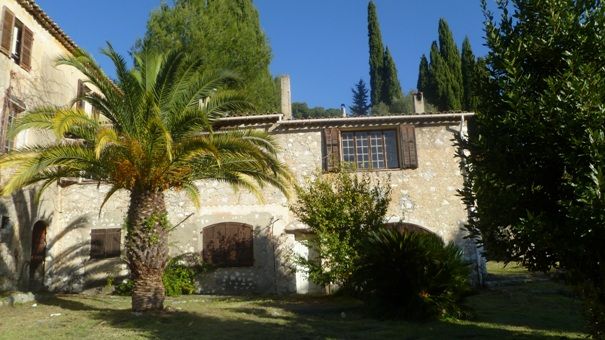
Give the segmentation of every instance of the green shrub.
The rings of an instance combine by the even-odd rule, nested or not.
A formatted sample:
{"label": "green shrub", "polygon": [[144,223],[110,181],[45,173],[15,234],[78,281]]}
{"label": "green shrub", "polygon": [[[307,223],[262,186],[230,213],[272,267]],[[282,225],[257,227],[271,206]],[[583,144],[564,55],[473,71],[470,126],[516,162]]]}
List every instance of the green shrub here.
{"label": "green shrub", "polygon": [[113,294],[115,295],[124,296],[131,296],[134,288],[134,280],[129,279],[125,279],[119,284],[114,286]]}
{"label": "green shrub", "polygon": [[377,179],[371,179],[368,174],[359,175],[342,170],[338,173],[332,174],[318,175],[304,187],[297,187],[297,201],[290,207],[294,214],[304,223],[308,225],[314,236],[304,242],[318,257],[309,259],[302,257],[296,258],[296,262],[308,272],[311,281],[320,285],[331,285],[346,286],[349,279],[354,270],[360,240],[364,239],[369,231],[381,228],[390,200],[390,187],[387,180],[385,184]]}
{"label": "green shrub", "polygon": [[163,281],[166,295],[171,296],[188,295],[192,294],[195,290],[194,280],[195,276],[195,272],[191,267],[181,263],[178,258],[172,258],[169,262],[163,275]]}
{"label": "green shrub", "polygon": [[[210,268],[206,265],[202,263],[201,257],[197,254],[183,254],[170,259],[165,269],[163,276],[163,282],[166,295],[171,296],[188,295],[195,293],[195,282],[196,276],[208,271]],[[114,290],[113,294],[117,295],[128,296],[132,295],[134,285],[134,281],[130,279],[125,279],[119,284],[114,286]]]}
{"label": "green shrub", "polygon": [[453,244],[445,245],[439,237],[431,233],[400,232],[390,229],[382,228],[369,234],[362,244],[357,267],[351,280],[360,296],[378,311],[389,317],[402,317],[412,319],[424,319],[447,316],[461,317],[462,313],[459,303],[464,294],[471,288],[468,281],[470,268],[463,260],[461,251]]}

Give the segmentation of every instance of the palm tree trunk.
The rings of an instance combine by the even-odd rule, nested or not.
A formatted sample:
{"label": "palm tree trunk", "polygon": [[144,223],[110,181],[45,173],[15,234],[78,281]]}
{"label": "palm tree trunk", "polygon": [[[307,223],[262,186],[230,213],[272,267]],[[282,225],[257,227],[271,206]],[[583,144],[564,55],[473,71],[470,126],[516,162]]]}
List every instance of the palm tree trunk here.
{"label": "palm tree trunk", "polygon": [[131,193],[129,210],[127,217],[127,228],[126,245],[128,262],[134,283],[134,289],[132,295],[132,311],[150,311],[163,309],[165,294],[162,277],[168,258],[168,247],[167,243],[168,225],[166,218],[167,214],[163,191],[144,189],[134,189]]}

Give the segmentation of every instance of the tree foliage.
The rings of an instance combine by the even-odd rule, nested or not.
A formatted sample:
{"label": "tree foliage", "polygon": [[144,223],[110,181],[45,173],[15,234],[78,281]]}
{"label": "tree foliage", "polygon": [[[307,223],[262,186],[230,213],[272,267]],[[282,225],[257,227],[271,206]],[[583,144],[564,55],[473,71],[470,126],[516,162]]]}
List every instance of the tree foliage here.
{"label": "tree foliage", "polygon": [[476,131],[470,136],[470,183],[477,208],[471,212],[471,232],[483,238],[489,257],[520,262],[531,270],[565,269],[571,281],[582,285],[589,294],[595,337],[603,337],[605,321],[605,207],[605,52],[605,7],[601,1],[515,0],[499,4],[500,20],[484,7],[487,44],[490,50],[486,60],[486,74],[481,77],[480,105],[476,119]]}
{"label": "tree foliage", "polygon": [[333,118],[342,117],[342,110],[335,108],[313,107],[309,107],[307,103],[299,102],[293,102],[292,105],[292,111],[294,119],[308,119],[329,118]]}
{"label": "tree foliage", "polygon": [[165,3],[150,15],[145,36],[134,49],[139,52],[143,47],[165,51],[177,48],[199,59],[205,60],[200,72],[207,70],[229,70],[235,73],[241,78],[242,92],[255,106],[255,112],[273,112],[279,108],[279,91],[270,73],[271,49],[260,26],[258,13],[251,0],[227,0],[217,1],[195,0],[174,0],[171,6]]}
{"label": "tree foliage", "polygon": [[355,116],[365,116],[369,114],[370,106],[368,100],[368,90],[364,81],[361,78],[352,90],[353,96],[353,104],[354,105],[350,106],[351,114]]}
{"label": "tree foliage", "polygon": [[375,105],[382,101],[383,77],[384,53],[384,49],[380,27],[378,20],[375,3],[371,0],[368,5],[368,27],[369,49],[370,84],[370,91],[371,105]]}
{"label": "tree foliage", "polygon": [[382,101],[389,105],[394,104],[392,103],[398,99],[401,99],[403,96],[400,84],[398,79],[397,70],[396,66],[388,47],[387,47],[384,53],[383,72],[383,78]]}
{"label": "tree foliage", "polygon": [[476,59],[472,51],[470,41],[467,36],[463,42],[462,49],[461,64],[463,92],[462,103],[462,109],[466,111],[475,111],[477,106],[477,101],[475,88],[477,68],[476,67]]}
{"label": "tree foliage", "polygon": [[[12,136],[29,129],[43,130],[53,137],[52,142],[23,146],[0,157],[0,170],[14,170],[2,187],[2,194],[7,195],[28,185],[39,184],[41,192],[63,178],[80,177],[83,173],[92,179],[110,186],[103,204],[121,189],[130,193],[130,202],[126,220],[126,256],[134,283],[132,302],[134,311],[162,310],[165,292],[161,277],[168,260],[168,223],[164,192],[170,189],[182,191],[199,207],[201,194],[194,181],[212,179],[248,189],[260,195],[261,188],[268,183],[287,193],[291,177],[286,166],[277,159],[277,145],[273,137],[261,130],[213,132],[216,120],[234,110],[250,107],[238,92],[229,89],[233,79],[223,73],[199,72],[200,59],[186,59],[183,53],[174,52],[167,54],[144,50],[134,58],[134,66],[129,70],[124,59],[109,46],[104,52],[114,63],[117,76],[116,81],[109,81],[91,57],[81,52],[74,56],[61,58],[58,64],[70,66],[81,72],[98,92],[85,93],[73,101],[88,101],[97,111],[99,116],[92,116],[76,107],[43,107],[35,108],[17,120],[12,131]],[[75,141],[67,142],[63,136],[77,137]]]}
{"label": "tree foliage", "polygon": [[379,228],[383,223],[390,199],[390,186],[386,183],[372,181],[367,174],[361,175],[350,174],[343,171],[336,174],[326,175],[319,175],[305,186],[296,187],[297,200],[290,208],[301,222],[305,223],[310,228],[314,235],[307,242],[310,251],[317,254],[317,258],[298,258],[298,262],[308,271],[310,279],[316,284],[325,285],[335,284],[342,286],[347,284],[355,268],[359,252],[360,242],[367,237],[369,231]]}
{"label": "tree foliage", "polygon": [[426,101],[436,106],[439,111],[463,110],[472,110],[476,105],[477,98],[473,93],[473,89],[476,85],[475,75],[477,71],[475,57],[472,52],[468,38],[464,42],[461,55],[456,45],[451,31],[445,19],[440,18],[438,28],[438,41],[432,42],[429,55],[430,63],[423,54],[420,61],[417,88],[424,93]]}

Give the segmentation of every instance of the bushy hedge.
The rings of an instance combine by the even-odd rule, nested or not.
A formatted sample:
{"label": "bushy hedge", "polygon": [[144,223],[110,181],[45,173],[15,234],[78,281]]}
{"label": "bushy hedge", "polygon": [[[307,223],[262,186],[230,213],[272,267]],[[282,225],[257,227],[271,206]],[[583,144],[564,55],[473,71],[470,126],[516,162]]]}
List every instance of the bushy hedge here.
{"label": "bushy hedge", "polygon": [[392,229],[383,228],[369,233],[362,244],[357,266],[352,278],[352,282],[360,296],[384,316],[420,319],[448,316],[461,317],[463,312],[460,306],[460,300],[469,290],[469,267],[463,260],[461,251],[453,244],[446,245],[438,236],[429,233],[409,232],[401,233]]}

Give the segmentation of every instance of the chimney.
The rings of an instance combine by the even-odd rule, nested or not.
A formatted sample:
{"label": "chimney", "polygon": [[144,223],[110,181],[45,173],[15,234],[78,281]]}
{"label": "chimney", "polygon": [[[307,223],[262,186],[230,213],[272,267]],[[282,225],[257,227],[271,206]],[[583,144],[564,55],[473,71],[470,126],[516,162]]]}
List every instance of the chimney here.
{"label": "chimney", "polygon": [[421,92],[417,92],[413,94],[414,109],[414,113],[417,114],[421,114],[425,113],[425,107],[423,93]]}
{"label": "chimney", "polygon": [[281,112],[283,115],[283,119],[288,120],[292,120],[292,111],[291,90],[290,79],[289,75],[280,75],[281,102]]}
{"label": "chimney", "polygon": [[341,104],[340,108],[341,112],[343,118],[346,118],[347,116],[346,108],[345,104]]}

